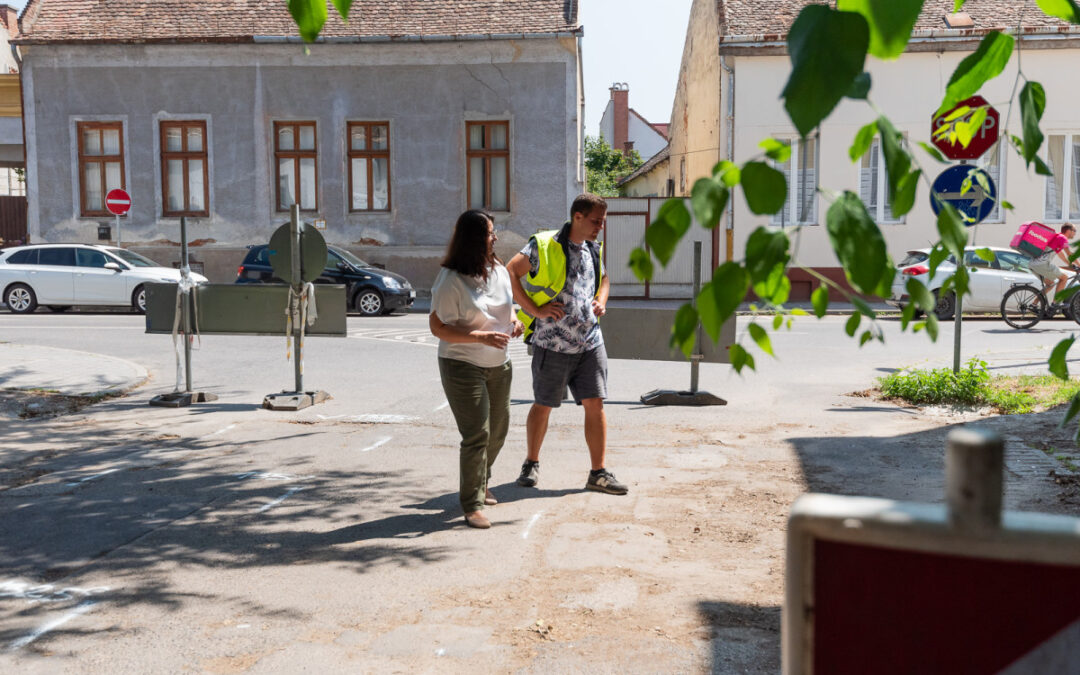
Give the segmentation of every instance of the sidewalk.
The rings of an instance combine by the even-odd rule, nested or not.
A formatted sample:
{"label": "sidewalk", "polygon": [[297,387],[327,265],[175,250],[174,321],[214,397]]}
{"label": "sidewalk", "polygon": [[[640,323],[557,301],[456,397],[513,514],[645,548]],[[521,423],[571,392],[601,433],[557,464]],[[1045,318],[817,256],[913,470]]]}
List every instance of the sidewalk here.
{"label": "sidewalk", "polygon": [[108,356],[79,351],[5,342],[0,342],[0,389],[36,389],[70,396],[113,394],[125,392],[145,382],[148,378],[147,371],[143,367],[129,361]]}

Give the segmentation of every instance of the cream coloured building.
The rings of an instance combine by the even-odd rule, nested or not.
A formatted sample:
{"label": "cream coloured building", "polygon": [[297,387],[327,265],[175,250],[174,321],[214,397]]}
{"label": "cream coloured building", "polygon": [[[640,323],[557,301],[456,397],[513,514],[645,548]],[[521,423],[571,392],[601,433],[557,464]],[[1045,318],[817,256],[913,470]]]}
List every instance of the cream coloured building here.
{"label": "cream coloured building", "polygon": [[[843,276],[823,223],[830,203],[824,191],[850,190],[861,195],[884,232],[892,257],[898,261],[909,248],[925,247],[938,239],[926,181],[920,185],[915,207],[902,218],[894,218],[888,207],[884,166],[877,143],[863,160],[853,163],[847,153],[858,129],[878,116],[865,101],[844,100],[814,135],[800,143],[779,98],[791,70],[784,39],[805,0],[694,0],[672,116],[666,177],[650,176],[649,183],[670,179],[675,195],[688,195],[696,179],[709,173],[719,160],[732,159],[739,164],[762,155],[758,143],[769,136],[793,142],[792,160],[780,168],[789,176],[789,197],[785,209],[774,217],[754,215],[739,192],[713,241],[714,261],[743,258],[746,239],[757,226],[802,227],[795,264],[814,268],[839,281]],[[963,6],[974,25],[966,29],[950,28],[946,22],[954,0],[927,0],[906,52],[889,63],[868,56],[866,68],[874,79],[870,97],[905,136],[930,181],[944,168],[914,144],[930,140],[931,120],[955,66],[993,29],[1015,31],[1022,15],[1023,26],[1016,47],[1022,51],[1024,76],[1045,86],[1047,104],[1041,127],[1047,138],[1040,154],[1055,171],[1053,180],[1036,175],[1012,149],[992,150],[978,160],[996,180],[999,194],[1015,206],[1012,212],[997,208],[986,221],[972,229],[971,240],[977,244],[1006,245],[1020,223],[1036,219],[1052,225],[1080,217],[1080,93],[1075,84],[1075,64],[1080,62],[1080,30],[1044,15],[1033,0],[980,0]],[[1018,71],[1015,55],[1006,71],[983,88],[982,95],[998,109],[1009,134],[1021,135],[1019,106],[1010,113],[1008,103]],[[808,273],[792,268],[793,299],[807,298],[813,287]]]}

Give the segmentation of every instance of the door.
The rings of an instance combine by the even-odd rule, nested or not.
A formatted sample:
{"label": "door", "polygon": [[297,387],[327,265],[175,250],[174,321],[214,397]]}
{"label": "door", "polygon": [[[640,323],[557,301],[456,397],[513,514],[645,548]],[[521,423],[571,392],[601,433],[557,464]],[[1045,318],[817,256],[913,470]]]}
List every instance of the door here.
{"label": "door", "polygon": [[72,304],[75,266],[75,249],[71,247],[44,247],[39,250],[38,266],[31,273],[30,278],[32,287],[40,304]]}
{"label": "door", "polygon": [[972,311],[994,311],[999,310],[1003,294],[1002,283],[1002,275],[998,265],[982,259],[971,250],[966,250],[965,255],[965,264],[969,273],[969,286],[972,294],[964,299],[964,309]]}
{"label": "door", "polygon": [[105,263],[112,262],[119,265],[126,270],[127,266],[115,260],[98,250],[87,248],[77,248],[76,253],[76,266],[74,286],[74,304],[103,304],[124,305],[128,304],[128,279],[124,272],[105,268]]}
{"label": "door", "polygon": [[1043,284],[1034,274],[1030,272],[1028,267],[1030,259],[1019,253],[1008,251],[996,251],[996,261],[1000,267],[1001,285],[1001,292],[1003,296],[1013,285],[1024,283],[1030,284],[1038,288]]}

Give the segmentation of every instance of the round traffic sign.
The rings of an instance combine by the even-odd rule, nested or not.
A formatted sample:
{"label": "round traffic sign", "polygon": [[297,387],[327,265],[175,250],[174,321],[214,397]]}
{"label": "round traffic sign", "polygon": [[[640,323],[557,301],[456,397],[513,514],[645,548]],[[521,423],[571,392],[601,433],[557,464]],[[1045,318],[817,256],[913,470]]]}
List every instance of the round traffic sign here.
{"label": "round traffic sign", "polygon": [[[992,212],[997,199],[996,187],[990,175],[980,168],[969,165],[957,165],[944,170],[935,180],[932,186],[930,197],[932,209],[935,215],[939,214],[942,202],[948,202],[963,215],[968,226],[974,225],[982,221]],[[964,192],[964,183],[971,177],[970,187]]]}
{"label": "round traffic sign", "polygon": [[107,210],[116,215],[123,215],[127,213],[131,206],[131,197],[124,189],[113,189],[108,192],[106,196],[105,203]]}
{"label": "round traffic sign", "polygon": [[290,234],[290,223],[285,223],[272,234],[269,243],[268,257],[275,276],[291,284],[315,281],[322,273],[327,263],[328,253],[325,240],[318,230],[310,226],[303,227],[300,237],[301,258],[300,262],[301,272],[301,279],[292,279],[292,240]]}
{"label": "round traffic sign", "polygon": [[[932,115],[931,136],[933,144],[948,158],[960,160],[979,158],[998,141],[1000,118],[998,111],[981,96],[974,96],[960,102],[954,107],[940,115]],[[976,109],[987,106],[987,114],[979,129],[974,134],[966,148],[958,137],[950,133],[936,134],[940,127],[967,119]]]}

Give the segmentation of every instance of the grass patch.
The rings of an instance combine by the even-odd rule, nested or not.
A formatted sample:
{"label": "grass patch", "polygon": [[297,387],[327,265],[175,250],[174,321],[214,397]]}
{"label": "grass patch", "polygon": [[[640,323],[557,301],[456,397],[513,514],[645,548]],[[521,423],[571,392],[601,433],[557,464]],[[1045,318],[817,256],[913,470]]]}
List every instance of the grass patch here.
{"label": "grass patch", "polygon": [[885,398],[902,400],[915,405],[942,404],[955,404],[975,406],[988,406],[1002,414],[1022,414],[1046,410],[1068,402],[1080,391],[1080,380],[1064,381],[1052,375],[991,376],[984,361],[971,359],[959,373],[953,373],[951,368],[925,369],[907,369],[879,378],[881,393]]}

